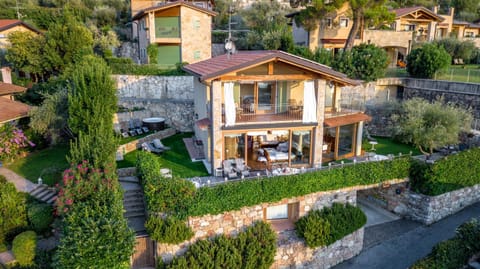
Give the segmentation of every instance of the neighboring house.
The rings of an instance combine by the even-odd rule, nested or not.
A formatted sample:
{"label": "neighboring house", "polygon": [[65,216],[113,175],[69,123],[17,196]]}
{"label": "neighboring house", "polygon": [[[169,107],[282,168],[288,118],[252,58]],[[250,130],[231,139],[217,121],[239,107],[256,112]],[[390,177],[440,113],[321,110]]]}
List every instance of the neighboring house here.
{"label": "neighboring house", "polygon": [[7,83],[0,82],[0,125],[4,124],[4,123],[19,119],[28,116],[28,113],[31,107],[27,105],[20,102],[14,101],[14,94],[22,93],[26,91],[27,89],[23,87]]}
{"label": "neighboring house", "polygon": [[[164,5],[164,4],[178,1],[180,0],[171,0],[167,1],[163,0],[131,0],[131,5],[130,3],[132,17],[133,16],[138,13],[145,9],[151,8],[152,7]],[[213,0],[197,0],[193,1],[193,0],[189,1],[187,0],[183,2],[187,2],[199,7],[210,10],[213,10],[215,4]]]}
{"label": "neighboring house", "polygon": [[196,2],[190,2],[176,1],[178,2],[160,3],[155,6],[144,9],[135,14],[132,19],[133,23],[133,38],[138,40],[140,60],[141,63],[149,63],[147,48],[151,44],[155,45],[157,50],[157,64],[168,68],[175,67],[175,64],[183,62],[193,63],[211,58],[211,38],[212,18],[216,13],[206,8],[198,6]]}
{"label": "neighboring house", "polygon": [[206,158],[212,171],[222,167],[222,160],[241,158],[254,170],[264,170],[278,163],[292,167],[316,167],[327,161],[361,155],[363,122],[371,118],[341,100],[342,86],[359,85],[358,81],[352,80],[328,67],[282,51],[241,51],[231,55],[227,54],[186,66],[182,69],[195,76],[195,115],[198,120],[194,127],[196,138],[202,141]]}
{"label": "neighboring house", "polygon": [[[413,43],[417,43],[431,41],[435,39],[446,38],[452,35],[456,35],[459,39],[470,38],[479,34],[480,25],[468,23],[462,24],[453,20],[454,12],[454,8],[450,8],[448,14],[444,15],[438,15],[438,7],[435,7],[433,11],[423,7],[409,7],[392,10],[395,14],[395,20],[390,26],[388,30],[365,29],[358,34],[355,40],[355,44],[366,43],[371,43],[383,48],[386,50],[389,57],[391,66],[395,66],[399,60],[403,60],[410,51]],[[292,25],[294,42],[299,45],[307,46],[311,49],[324,48],[331,50],[335,53],[339,50],[343,49],[352,25],[350,18],[351,11],[347,2],[341,8],[327,15],[319,21],[315,30],[307,31],[295,23],[295,17],[298,13],[297,11],[286,16],[292,18]],[[474,40],[479,48],[480,46],[480,41]]]}
{"label": "neighboring house", "polygon": [[11,33],[17,31],[29,31],[36,34],[40,34],[40,31],[29,25],[19,20],[7,19],[3,19],[5,20],[0,20],[0,50],[5,49],[8,44],[9,46],[8,35]]}

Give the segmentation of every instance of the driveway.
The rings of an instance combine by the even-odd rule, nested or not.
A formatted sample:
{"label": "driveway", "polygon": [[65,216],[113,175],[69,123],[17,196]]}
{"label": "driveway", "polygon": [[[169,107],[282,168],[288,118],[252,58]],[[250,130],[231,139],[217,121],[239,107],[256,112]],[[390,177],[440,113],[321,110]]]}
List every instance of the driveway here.
{"label": "driveway", "polygon": [[[373,269],[404,269],[410,267],[414,262],[430,253],[433,246],[442,241],[450,238],[454,236],[456,228],[463,223],[475,217],[480,217],[480,203],[476,203],[455,214],[429,226],[422,225],[403,220],[371,226],[365,230],[365,238],[370,237],[377,237],[381,234],[387,235],[384,239],[369,245],[365,244],[364,250],[357,256],[338,265],[332,268],[339,269],[356,269],[360,268]],[[391,225],[396,225],[400,229],[404,229],[403,233],[395,234],[389,233],[392,229]]]}

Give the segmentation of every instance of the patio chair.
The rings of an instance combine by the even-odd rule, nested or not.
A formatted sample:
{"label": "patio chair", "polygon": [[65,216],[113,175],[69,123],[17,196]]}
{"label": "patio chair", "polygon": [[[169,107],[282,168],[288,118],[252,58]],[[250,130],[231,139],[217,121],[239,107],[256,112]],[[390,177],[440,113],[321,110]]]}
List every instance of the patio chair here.
{"label": "patio chair", "polygon": [[151,143],[145,142],[141,144],[143,150],[149,152],[153,153],[157,153],[158,154],[163,152],[163,150],[155,148]]}
{"label": "patio chair", "polygon": [[244,160],[240,158],[236,158],[235,161],[236,165],[236,169],[237,171],[240,175],[241,176],[247,177],[250,176],[250,169],[247,165],[246,167]]}
{"label": "patio chair", "polygon": [[132,129],[128,131],[129,135],[132,136],[136,136],[137,134],[135,130],[133,129]]}
{"label": "patio chair", "polygon": [[154,147],[158,149],[165,150],[170,150],[170,147],[164,146],[162,142],[161,143],[160,139],[154,139],[153,142]]}
{"label": "patio chair", "polygon": [[142,135],[143,133],[142,129],[140,128],[136,128],[135,130],[138,135]]}
{"label": "patio chair", "polygon": [[235,178],[238,176],[237,172],[233,166],[232,167],[233,161],[234,160],[224,160],[223,163],[223,169],[224,173],[228,178],[229,179]]}
{"label": "patio chair", "polygon": [[142,129],[144,133],[148,133],[149,131],[148,127],[143,126],[143,127],[140,128]]}

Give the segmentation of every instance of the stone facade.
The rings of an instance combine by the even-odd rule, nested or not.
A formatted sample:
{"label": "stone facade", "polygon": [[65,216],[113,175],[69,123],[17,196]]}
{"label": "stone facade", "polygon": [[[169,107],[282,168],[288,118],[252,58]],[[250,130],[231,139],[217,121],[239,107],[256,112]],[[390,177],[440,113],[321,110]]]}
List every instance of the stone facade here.
{"label": "stone facade", "polygon": [[193,76],[145,76],[123,75],[112,76],[116,82],[119,105],[128,109],[132,110],[132,112],[117,113],[114,120],[115,130],[119,131],[121,129],[128,130],[132,121],[139,122],[144,118],[153,117],[164,117],[166,124],[181,132],[191,132],[193,129],[194,118],[193,85]]}
{"label": "stone facade", "polygon": [[429,196],[413,192],[408,187],[408,182],[397,184],[392,185],[363,191],[358,194],[359,197],[366,197],[371,200],[375,201],[379,205],[398,214],[422,223],[429,225],[457,212],[468,206],[480,201],[480,184],[450,192],[436,196]]}

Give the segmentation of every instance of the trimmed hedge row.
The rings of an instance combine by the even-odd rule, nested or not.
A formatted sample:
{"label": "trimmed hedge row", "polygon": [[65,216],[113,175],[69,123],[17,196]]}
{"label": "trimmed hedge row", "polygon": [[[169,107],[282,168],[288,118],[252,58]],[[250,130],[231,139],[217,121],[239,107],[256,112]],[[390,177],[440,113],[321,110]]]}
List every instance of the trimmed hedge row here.
{"label": "trimmed hedge row", "polygon": [[326,207],[321,210],[316,210],[309,212],[309,214],[301,218],[295,223],[297,235],[301,238],[304,238],[308,247],[313,248],[330,245],[357,230],[365,225],[367,221],[366,216],[361,209],[349,204],[343,204],[335,203],[330,207]]}
{"label": "trimmed hedge row", "polygon": [[276,234],[266,222],[257,222],[246,229],[246,231],[239,233],[236,238],[231,238],[221,235],[213,239],[199,240],[190,246],[185,254],[181,257],[177,257],[168,265],[161,264],[157,268],[223,268],[268,269],[273,264],[276,251]]}
{"label": "trimmed hedge row", "polygon": [[462,188],[480,184],[480,148],[475,148],[449,156],[437,161],[431,165],[420,163],[414,164],[412,168],[412,172],[410,176],[412,189],[427,195],[435,196]]}
{"label": "trimmed hedge row", "polygon": [[472,219],[472,220],[463,224],[457,228],[456,235],[451,239],[441,242],[436,245],[428,256],[416,262],[410,269],[427,269],[434,268],[453,269],[462,268],[468,262],[469,258],[480,251],[480,224],[477,219]]}
{"label": "trimmed hedge row", "polygon": [[191,238],[194,234],[191,228],[186,226],[185,221],[183,221],[171,216],[164,218],[154,216],[150,215],[145,223],[145,227],[149,235],[151,235],[151,238],[157,241],[170,244],[177,244],[182,242]]}
{"label": "trimmed hedge row", "polygon": [[410,162],[410,158],[406,157],[402,157],[389,161],[362,163],[341,168],[328,170],[322,170],[309,173],[287,176],[281,176],[233,182],[228,184],[222,184],[209,188],[202,188],[198,189],[191,204],[186,214],[190,216],[200,216],[208,214],[217,214],[227,211],[237,210],[245,206],[251,206],[267,202],[276,202],[285,198],[301,196],[315,192],[332,190],[359,185],[366,185],[380,183],[386,180],[405,178],[409,175]]}

